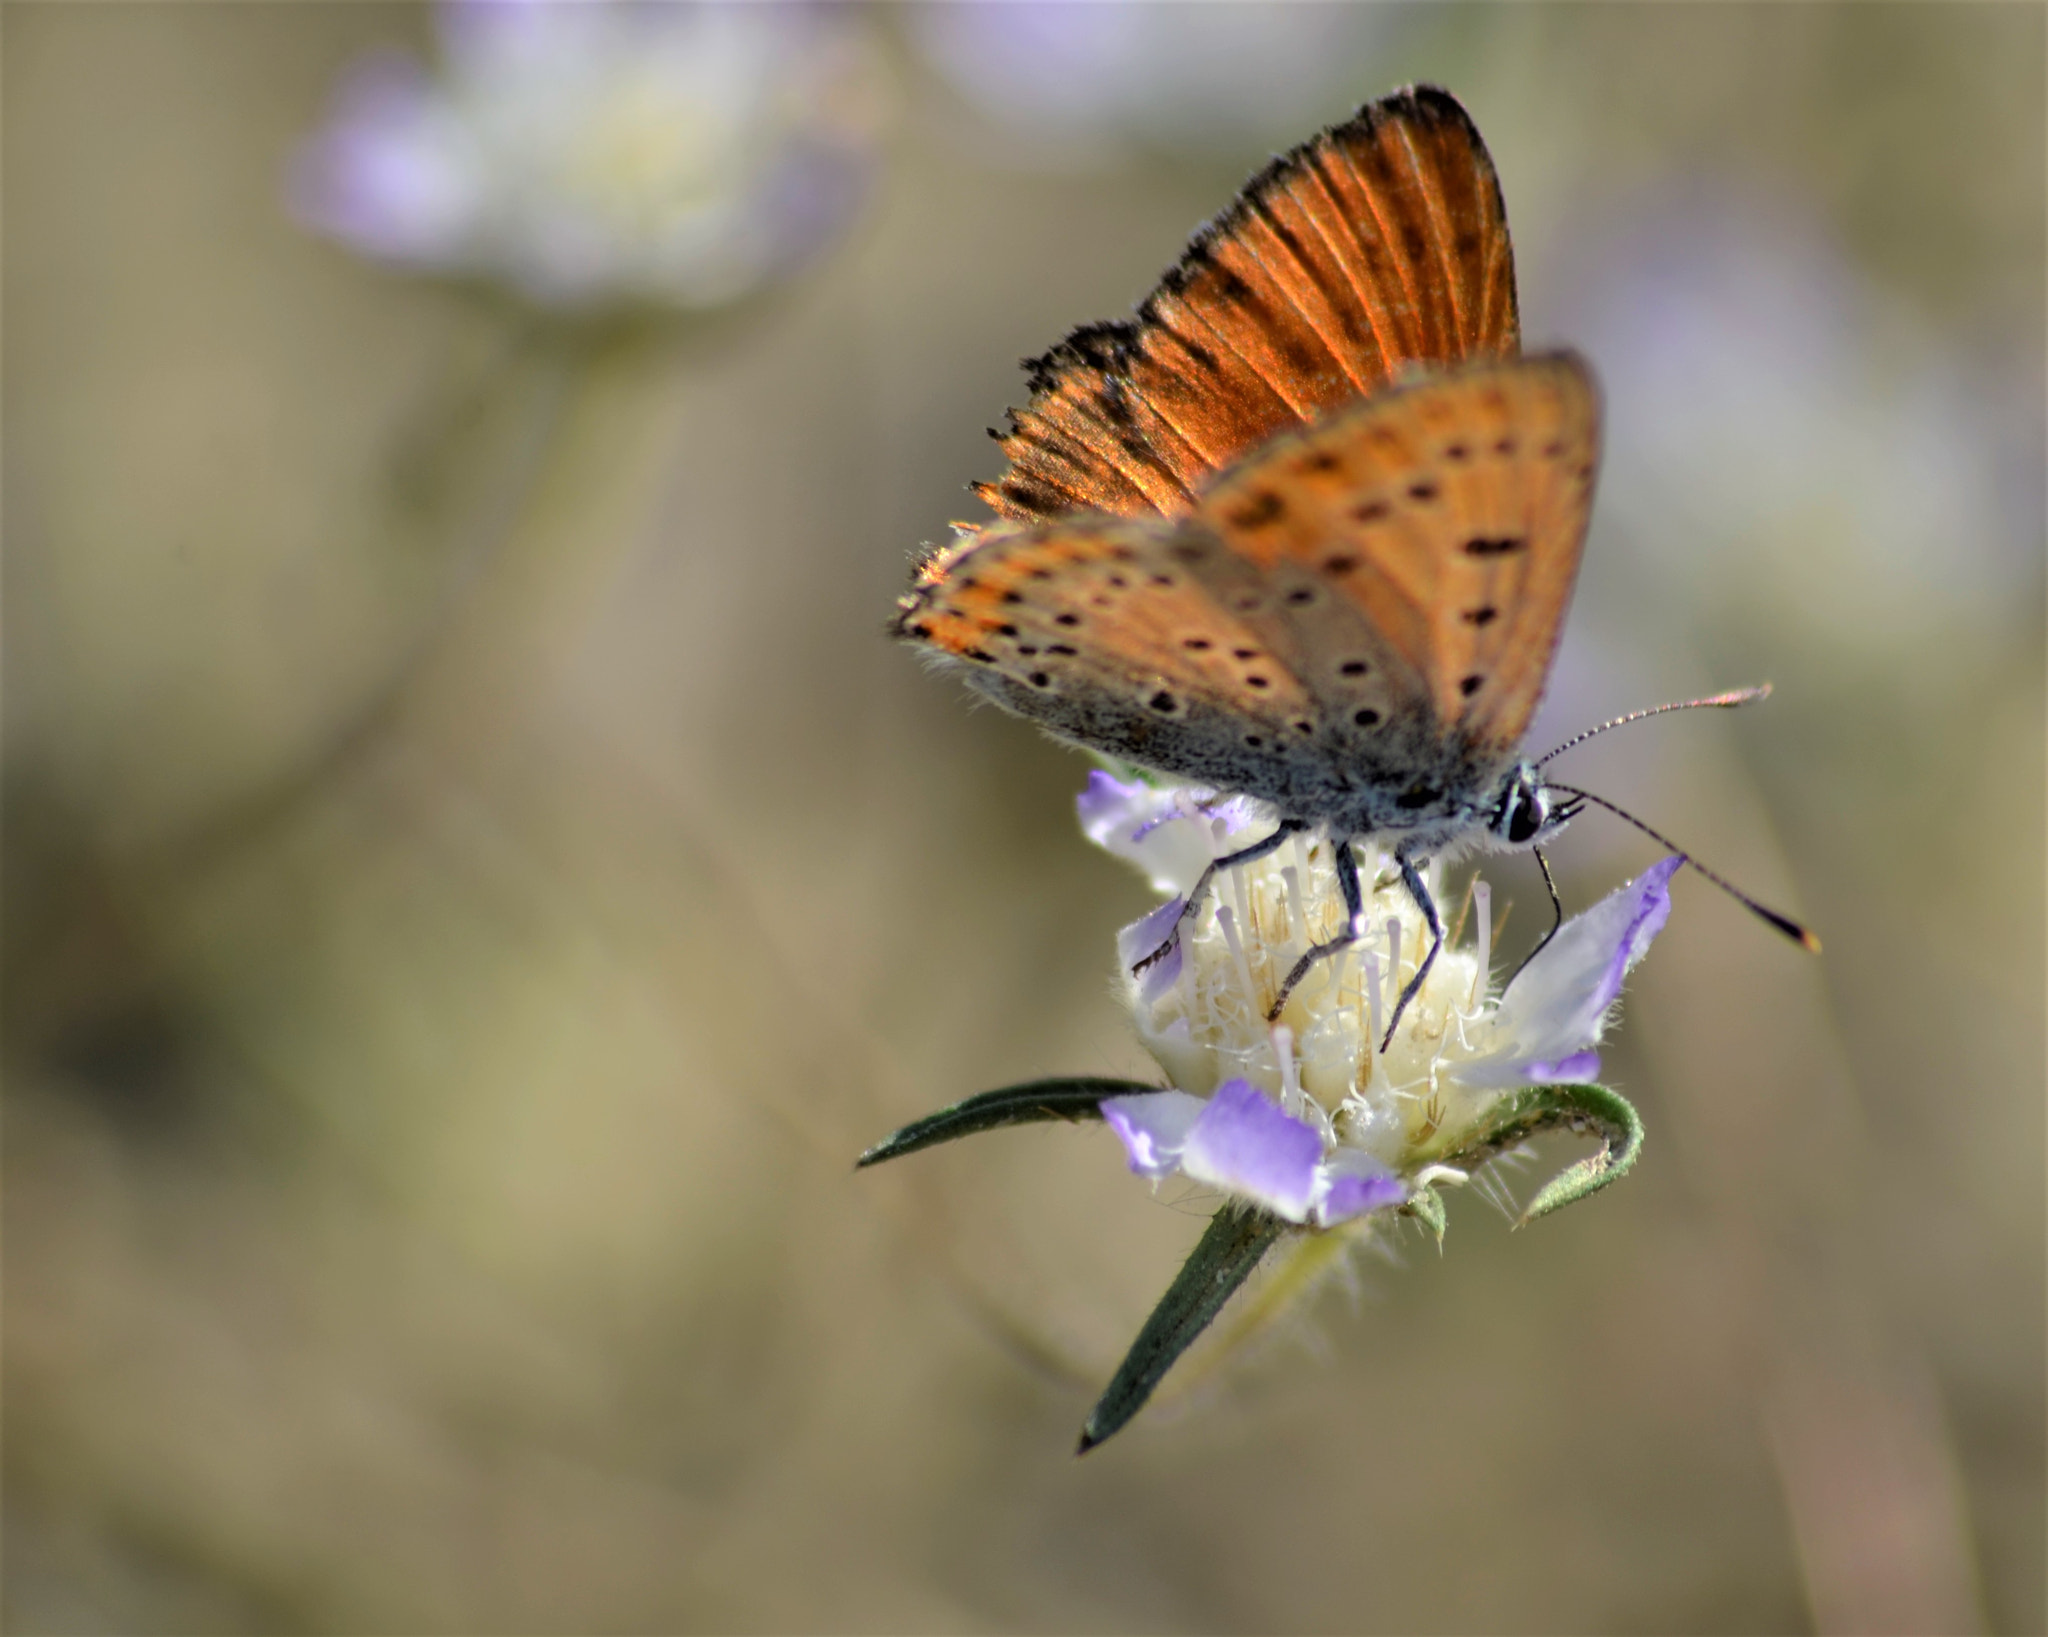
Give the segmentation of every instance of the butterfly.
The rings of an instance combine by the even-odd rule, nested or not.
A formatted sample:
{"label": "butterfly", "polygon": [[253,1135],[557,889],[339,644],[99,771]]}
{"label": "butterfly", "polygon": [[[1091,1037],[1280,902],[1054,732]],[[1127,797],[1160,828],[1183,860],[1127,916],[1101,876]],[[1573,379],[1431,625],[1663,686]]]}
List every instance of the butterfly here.
{"label": "butterfly", "polygon": [[1434,938],[1393,1015],[1419,990],[1444,936],[1420,866],[1461,847],[1535,847],[1574,816],[1517,749],[1544,689],[1580,562],[1600,455],[1600,400],[1590,368],[1572,352],[1521,355],[1512,247],[1496,174],[1475,125],[1448,91],[1419,85],[1392,94],[1275,160],[1191,244],[1130,321],[1082,327],[1029,368],[1033,396],[999,440],[1010,467],[977,491],[998,515],[925,558],[899,606],[894,631],[1001,705],[1065,739],[1178,778],[1266,801],[1280,817],[1274,833],[1211,867],[1248,863],[1302,830],[1329,835],[1349,919],[1342,936],[1307,951],[1283,983],[1269,1016],[1315,962],[1354,940],[1364,901],[1348,842],[1369,835],[1388,847]]}

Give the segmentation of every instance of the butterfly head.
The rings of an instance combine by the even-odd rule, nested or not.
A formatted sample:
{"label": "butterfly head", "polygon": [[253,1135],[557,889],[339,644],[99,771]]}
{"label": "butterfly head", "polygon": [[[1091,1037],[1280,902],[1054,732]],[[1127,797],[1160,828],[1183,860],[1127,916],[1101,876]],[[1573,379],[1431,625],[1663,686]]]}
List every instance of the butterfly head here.
{"label": "butterfly head", "polygon": [[1503,777],[1487,816],[1487,829],[1496,847],[1516,850],[1542,845],[1554,837],[1583,808],[1583,801],[1575,796],[1557,801],[1533,764],[1525,761],[1515,764]]}

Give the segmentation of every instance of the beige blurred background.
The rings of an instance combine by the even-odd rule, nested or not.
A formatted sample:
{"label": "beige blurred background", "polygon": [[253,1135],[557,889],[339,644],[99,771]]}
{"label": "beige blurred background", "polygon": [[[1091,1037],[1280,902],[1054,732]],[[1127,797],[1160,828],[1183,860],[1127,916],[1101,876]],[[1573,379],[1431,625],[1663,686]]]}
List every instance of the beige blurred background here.
{"label": "beige blurred background", "polygon": [[[429,16],[407,7],[12,5],[4,10],[6,562],[5,1622],[11,1631],[2040,1631],[2044,1611],[2043,612],[2044,14],[2006,6],[1549,6],[1145,14],[1136,55],[1020,90],[962,19],[903,6],[869,13],[894,109],[877,186],[854,230],[789,287],[717,320],[550,339],[511,303],[369,266],[290,221],[280,179],[345,64],[379,44],[431,56]],[[1085,1409],[1200,1227],[1199,1208],[1151,1200],[1100,1130],[1010,1132],[854,1176],[852,1156],[894,1124],[969,1092],[1044,1073],[1147,1073],[1110,996],[1113,931],[1148,907],[1144,883],[1083,844],[1070,810],[1086,764],[921,670],[881,634],[912,549],[976,508],[961,486],[998,468],[982,430],[1024,394],[1016,358],[1132,303],[1265,153],[1416,77],[1456,89],[1493,146],[1517,234],[1527,337],[1585,347],[1610,393],[1604,492],[1540,743],[1634,705],[1770,677],[1768,706],[1629,729],[1571,767],[1826,936],[1814,961],[1690,879],[1608,1063],[1651,1131],[1627,1185],[1520,1235],[1480,1198],[1456,1197],[1445,1253],[1403,1240],[1240,1366],[1165,1400],[1085,1462],[1069,1453]],[[1596,815],[1558,850],[1565,893],[1583,904],[1655,856]],[[1541,891],[1525,859],[1488,869],[1524,941]]]}

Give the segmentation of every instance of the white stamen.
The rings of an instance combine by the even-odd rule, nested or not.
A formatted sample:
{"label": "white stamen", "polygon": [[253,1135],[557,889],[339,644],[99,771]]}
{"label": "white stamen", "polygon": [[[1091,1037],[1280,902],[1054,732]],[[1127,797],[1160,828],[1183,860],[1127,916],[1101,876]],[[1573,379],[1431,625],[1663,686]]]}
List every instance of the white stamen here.
{"label": "white stamen", "polygon": [[1305,1098],[1299,1075],[1299,1068],[1293,1053],[1293,1033],[1286,1025],[1274,1025],[1270,1032],[1270,1038],[1279,1066],[1282,1084],[1281,1106],[1288,1114],[1298,1116]]}
{"label": "white stamen", "polygon": [[1401,923],[1398,917],[1389,917],[1386,922],[1389,948],[1389,976],[1398,997],[1401,985],[1401,946],[1402,942]]}
{"label": "white stamen", "polygon": [[1313,934],[1302,897],[1300,874],[1293,865],[1282,867],[1281,873],[1288,912],[1288,937],[1292,938],[1296,924],[1300,926],[1304,946],[1314,943]]}
{"label": "white stamen", "polygon": [[1228,905],[1218,905],[1215,912],[1218,927],[1233,958],[1244,993],[1249,1003],[1255,1000],[1250,967],[1237,928],[1236,917]]}
{"label": "white stamen", "polygon": [[1327,981],[1318,993],[1319,997],[1327,996],[1330,1005],[1341,1006],[1341,991],[1345,961],[1352,952],[1348,947],[1337,951],[1322,963],[1328,974]]}
{"label": "white stamen", "polygon": [[1362,955],[1365,993],[1368,1005],[1371,1036],[1368,1044],[1374,1052],[1378,1051],[1382,1033],[1382,998],[1380,965],[1377,953],[1367,949]]}
{"label": "white stamen", "polygon": [[1468,1172],[1455,1167],[1442,1164],[1432,1164],[1422,1168],[1414,1178],[1416,1187],[1432,1186],[1440,1182],[1463,1186],[1471,1180]]}
{"label": "white stamen", "polygon": [[1255,913],[1255,901],[1247,876],[1246,866],[1239,865],[1229,872],[1229,885],[1241,936],[1255,940],[1259,940],[1259,928]]}
{"label": "white stamen", "polygon": [[1489,988],[1491,928],[1490,913],[1490,885],[1483,880],[1474,882],[1473,899],[1477,923],[1476,968],[1473,988],[1469,1004],[1476,1005],[1486,994]]}

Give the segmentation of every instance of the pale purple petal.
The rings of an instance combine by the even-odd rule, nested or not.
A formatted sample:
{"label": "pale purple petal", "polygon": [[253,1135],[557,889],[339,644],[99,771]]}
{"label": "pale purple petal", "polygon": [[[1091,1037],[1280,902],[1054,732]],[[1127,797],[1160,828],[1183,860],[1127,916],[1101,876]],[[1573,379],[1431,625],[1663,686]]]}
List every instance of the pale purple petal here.
{"label": "pale purple petal", "polygon": [[479,182],[461,130],[423,69],[402,57],[386,54],[368,59],[343,78],[328,125],[296,154],[287,177],[287,199],[302,222],[376,258],[412,263],[444,263],[456,257],[472,230],[478,208]]}
{"label": "pale purple petal", "polygon": [[1125,782],[1099,770],[1091,772],[1086,788],[1077,796],[1077,809],[1084,832],[1096,845],[1147,872],[1156,891],[1188,893],[1220,851],[1229,851],[1232,838],[1259,823],[1264,814],[1259,804],[1242,797],[1218,798],[1212,791],[1176,786],[1158,787],[1135,781]]}
{"label": "pale purple petal", "polygon": [[[1141,919],[1123,928],[1118,935],[1118,954],[1124,970],[1130,971],[1171,937],[1185,908],[1185,899],[1176,897]],[[1153,1005],[1174,986],[1182,970],[1183,944],[1177,937],[1166,954],[1137,974],[1141,1000],[1148,1006]]]}
{"label": "pale purple petal", "polygon": [[1598,1076],[1601,1062],[1598,1052],[1588,1049],[1553,1062],[1534,1060],[1522,1065],[1519,1071],[1524,1084],[1590,1083]]}
{"label": "pale purple petal", "polygon": [[[1258,814],[1258,805],[1249,798],[1239,796],[1219,797],[1212,792],[1190,789],[1172,791],[1173,810],[1153,817],[1134,832],[1133,839],[1141,841],[1152,830],[1164,824],[1183,818],[1202,822],[1212,837],[1230,838],[1256,821]],[[1215,828],[1218,820],[1223,821],[1220,832]]]}
{"label": "pale purple petal", "polygon": [[1407,1188],[1384,1163],[1359,1149],[1340,1149],[1323,1168],[1315,1212],[1317,1220],[1325,1227],[1373,1210],[1401,1203],[1407,1196]]}
{"label": "pale purple petal", "polygon": [[1567,923],[1508,988],[1491,1022],[1501,1046],[1481,1057],[1448,1069],[1463,1084],[1481,1087],[1586,1079],[1599,1070],[1593,1051],[1626,975],[1642,958],[1670,915],[1669,881],[1684,861],[1673,855]]}
{"label": "pale purple petal", "polygon": [[1191,1178],[1225,1188],[1291,1221],[1304,1221],[1316,1195],[1323,1140],[1314,1128],[1288,1115],[1243,1079],[1230,1079],[1220,1086],[1187,1136],[1181,1156],[1181,1170]]}
{"label": "pale purple petal", "polygon": [[1121,781],[1106,771],[1098,769],[1090,772],[1085,787],[1076,797],[1077,812],[1085,834],[1096,844],[1116,852],[1119,840],[1133,839],[1160,811],[1171,808],[1170,793],[1138,781]]}
{"label": "pale purple petal", "polygon": [[1124,782],[1101,770],[1091,772],[1087,786],[1077,798],[1077,810],[1088,838],[1117,857],[1145,871],[1156,891],[1186,893],[1196,882],[1212,856],[1206,822],[1198,817],[1197,795],[1179,787],[1160,788],[1136,781]]}
{"label": "pale purple petal", "polygon": [[1189,1133],[1208,1107],[1204,1100],[1179,1091],[1168,1090],[1154,1093],[1125,1095],[1107,1099],[1100,1105],[1104,1118],[1126,1146],[1131,1170],[1156,1182],[1176,1170]]}

